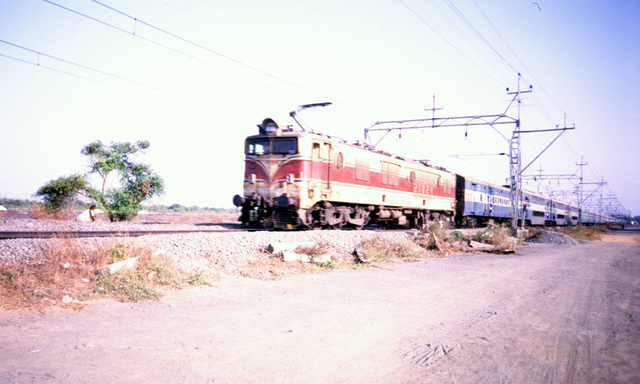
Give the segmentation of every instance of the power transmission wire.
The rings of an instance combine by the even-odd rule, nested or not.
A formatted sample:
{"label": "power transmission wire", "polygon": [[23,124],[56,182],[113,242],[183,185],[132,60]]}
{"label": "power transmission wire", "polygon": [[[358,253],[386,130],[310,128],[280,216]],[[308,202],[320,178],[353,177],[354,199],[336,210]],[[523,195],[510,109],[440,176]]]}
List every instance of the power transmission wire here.
{"label": "power transmission wire", "polygon": [[[536,88],[539,87],[556,106],[560,111],[564,112],[564,110],[551,95],[547,92],[542,83],[537,80],[533,74],[533,73],[526,65],[500,32],[492,21],[484,11],[477,1],[478,0],[473,0],[474,4],[488,23],[496,33],[502,41],[507,48],[513,55],[527,73],[532,77],[536,84]],[[449,3],[450,3],[450,0],[445,0]]]}
{"label": "power transmission wire", "polygon": [[[327,97],[312,90],[293,83],[272,74],[266,72],[260,69],[208,48],[189,39],[185,38],[173,33],[132,16],[117,9],[107,5],[97,0],[91,0],[95,3],[112,11],[128,18],[137,23],[139,23],[159,32],[200,49],[215,55],[236,64],[261,74],[297,88],[326,98]],[[43,1],[50,2],[49,0],[45,0]]]}
{"label": "power transmission wire", "polygon": [[419,14],[402,0],[398,0],[401,4],[405,6],[409,11],[433,32],[451,47],[463,57],[467,60],[474,65],[489,77],[499,84],[503,84],[503,83],[483,68],[469,57],[452,43],[447,39],[433,27]]}
{"label": "power transmission wire", "polygon": [[[233,75],[255,83],[268,87],[268,85],[253,79],[217,65],[208,61],[182,51],[151,39],[140,35],[135,30],[135,26],[133,32],[96,18],[83,13],[61,5],[49,0],[41,0],[47,3],[67,11],[88,19],[114,29],[118,31],[137,38],[165,49],[194,60],[206,65],[210,66]],[[134,18],[132,18],[137,22],[140,21]]]}
{"label": "power transmission wire", "polygon": [[516,73],[520,72],[503,57],[498,51],[479,31],[464,15],[450,0],[444,0],[447,4],[463,21],[490,49]]}
{"label": "power transmission wire", "polygon": [[[160,91],[169,94],[204,103],[211,104],[211,102],[207,102],[196,98],[178,93],[130,79],[101,70],[71,61],[28,48],[18,44],[13,43],[0,39],[0,43],[2,43],[38,55],[38,57],[44,57],[66,64],[108,77],[126,82],[138,86],[156,91]],[[20,59],[6,55],[1,55],[4,57],[51,70],[76,77],[106,85],[142,94],[144,93],[127,88],[108,83],[85,76],[43,65],[39,60],[35,63],[27,60]]]}
{"label": "power transmission wire", "polygon": [[[135,29],[135,24],[140,24],[173,38],[181,42],[192,46],[217,56],[236,65],[240,66],[267,77],[298,89],[334,102],[339,103],[353,109],[372,115],[377,115],[375,113],[336,99],[267,72],[248,64],[216,51],[196,42],[144,21],[97,0],[91,1],[111,11],[128,18],[134,22],[134,31],[132,32],[83,13],[58,4],[50,0],[42,0],[45,2],[78,15],[112,28],[118,31],[131,35],[158,46],[202,63],[216,68],[260,85],[270,88],[271,86],[250,77],[242,75],[231,70],[223,68],[208,61],[197,57],[149,38],[140,35]],[[280,89],[281,92],[288,93],[281,89]]]}
{"label": "power transmission wire", "polygon": [[[513,48],[509,44],[491,20],[480,6],[476,0],[473,0],[474,4],[508,49],[520,64],[529,74],[536,84],[536,88],[540,88],[555,105],[560,111],[564,112],[564,110],[554,98],[549,93],[546,89],[536,78],[533,73],[520,58]],[[484,43],[488,45],[502,60],[513,69],[516,70],[477,29],[451,1],[452,0],[444,0],[452,9]],[[537,94],[534,93],[533,96],[543,116],[551,126],[553,124],[553,119],[542,101]],[[563,136],[563,142],[568,146],[570,150],[577,154],[577,153],[569,144]],[[594,166],[593,168],[589,170],[593,175],[597,177],[596,170]],[[578,134],[579,139],[581,139],[580,135]]]}
{"label": "power transmission wire", "polygon": [[143,93],[130,89],[98,80],[96,79],[70,72],[59,69],[42,64],[38,62],[32,62],[27,60],[4,54],[0,53],[0,56],[20,62],[27,64],[33,65],[37,67],[53,71],[59,73],[78,78],[97,83],[103,85],[120,89],[140,94],[144,94]]}
{"label": "power transmission wire", "polygon": [[[513,48],[510,45],[478,3],[477,0],[473,0],[474,4],[505,45],[514,56],[516,59],[536,83],[536,88],[539,88],[560,111],[564,113],[564,109],[559,104],[550,94],[542,84],[534,75],[533,73],[520,58]],[[542,100],[536,93],[532,94],[543,115],[551,127],[554,121]],[[561,139],[571,151],[578,155],[578,152],[572,148],[566,138],[562,137]],[[578,131],[577,135],[580,141],[581,139],[580,133]],[[447,4],[451,2],[447,0]],[[524,79],[527,76],[523,76]]]}
{"label": "power transmission wire", "polygon": [[[433,2],[433,6],[435,6],[438,10],[451,24],[453,26],[459,31],[461,35],[465,36],[465,37],[471,44],[492,66],[497,72],[502,72],[498,68],[484,51],[479,48],[478,45],[471,41],[458,25],[458,24],[454,22],[451,18],[448,13],[443,11],[438,4],[438,2]],[[508,76],[501,73],[507,80]]]}

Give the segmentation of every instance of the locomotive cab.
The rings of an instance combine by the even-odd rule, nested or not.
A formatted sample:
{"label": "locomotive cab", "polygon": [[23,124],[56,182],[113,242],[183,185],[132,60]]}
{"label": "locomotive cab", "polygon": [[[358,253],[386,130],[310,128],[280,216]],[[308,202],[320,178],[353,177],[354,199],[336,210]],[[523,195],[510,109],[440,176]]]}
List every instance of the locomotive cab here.
{"label": "locomotive cab", "polygon": [[304,172],[304,164],[300,161],[299,138],[300,132],[294,132],[291,127],[281,128],[272,118],[268,118],[258,125],[259,131],[258,135],[250,136],[245,140],[245,163],[244,196],[237,195],[232,199],[235,206],[242,207],[242,213],[240,219],[244,226],[251,227],[261,226],[265,227],[292,228],[302,224],[297,214],[297,208],[299,204],[300,187],[298,182]]}

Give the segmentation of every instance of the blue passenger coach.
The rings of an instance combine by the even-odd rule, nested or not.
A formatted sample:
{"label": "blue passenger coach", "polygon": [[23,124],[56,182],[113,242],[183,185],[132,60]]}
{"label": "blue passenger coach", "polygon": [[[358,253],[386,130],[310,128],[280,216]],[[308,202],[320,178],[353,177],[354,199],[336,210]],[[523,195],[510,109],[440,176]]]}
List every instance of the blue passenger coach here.
{"label": "blue passenger coach", "polygon": [[456,175],[456,208],[455,223],[458,227],[463,226],[473,227],[477,225],[483,225],[491,220],[498,223],[509,221],[510,197],[510,191],[507,187],[500,186],[483,181],[459,175]]}

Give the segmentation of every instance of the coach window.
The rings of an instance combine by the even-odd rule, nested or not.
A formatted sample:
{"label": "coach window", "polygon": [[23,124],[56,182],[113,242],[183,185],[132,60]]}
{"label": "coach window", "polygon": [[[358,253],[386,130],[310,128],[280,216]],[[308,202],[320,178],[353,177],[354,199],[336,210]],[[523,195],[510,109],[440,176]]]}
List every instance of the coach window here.
{"label": "coach window", "polygon": [[415,183],[416,179],[416,175],[415,171],[411,171],[409,177],[411,183]]}
{"label": "coach window", "polygon": [[342,168],[344,164],[344,160],[342,152],[338,152],[336,156],[335,163],[336,168],[338,169]]}

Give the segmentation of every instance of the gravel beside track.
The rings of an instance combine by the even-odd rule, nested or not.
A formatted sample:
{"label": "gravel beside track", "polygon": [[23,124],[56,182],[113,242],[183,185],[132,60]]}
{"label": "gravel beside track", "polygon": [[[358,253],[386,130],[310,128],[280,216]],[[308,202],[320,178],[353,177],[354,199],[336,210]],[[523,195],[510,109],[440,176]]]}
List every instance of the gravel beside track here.
{"label": "gravel beside track", "polygon": [[[78,238],[72,240],[92,251],[112,247],[117,243],[123,243],[133,247],[146,248],[156,253],[168,255],[173,258],[187,271],[200,272],[212,272],[218,275],[245,275],[251,268],[252,264],[267,263],[271,255],[266,253],[267,246],[272,243],[313,242],[324,247],[333,260],[352,260],[352,251],[364,241],[379,237],[390,243],[401,243],[408,247],[417,247],[411,240],[412,232],[400,231],[276,231],[179,234],[108,238]],[[121,222],[113,223],[106,221],[88,222],[32,219],[9,219],[1,218],[0,223],[0,231],[118,231],[123,232],[139,230],[151,231],[156,230],[182,230],[223,229],[223,227],[213,224],[205,226],[192,224],[170,224],[147,222]],[[18,239],[0,240],[0,262],[33,262],[47,254],[55,244],[67,240],[60,238],[52,239]],[[564,234],[550,231],[542,231],[526,239],[529,243],[542,243],[560,245],[579,245],[577,241]]]}
{"label": "gravel beside track", "polygon": [[[390,242],[401,242],[415,246],[410,240],[411,234],[404,231],[394,231],[384,232],[364,230],[358,231],[276,231],[180,234],[109,238],[80,238],[72,240],[85,245],[90,249],[108,248],[115,243],[123,243],[136,247],[147,248],[157,253],[165,254],[175,259],[185,270],[198,272],[205,271],[223,275],[242,275],[252,264],[268,261],[271,255],[264,252],[270,243],[313,242],[324,247],[334,260],[352,260],[352,252],[362,241],[381,237]],[[20,219],[22,220],[0,220],[0,231],[47,231],[116,230],[124,232],[136,230],[202,229],[202,226],[174,224],[159,224],[98,222],[88,223],[67,221]],[[28,262],[37,260],[47,253],[56,242],[66,241],[64,239],[11,239],[0,241],[0,261],[4,262],[19,261]],[[208,226],[212,229],[217,226]]]}

